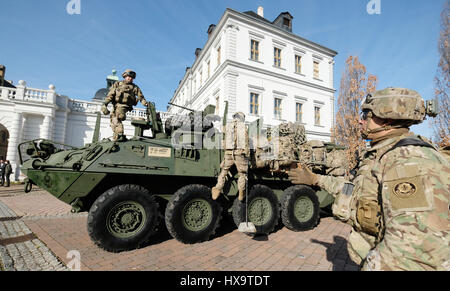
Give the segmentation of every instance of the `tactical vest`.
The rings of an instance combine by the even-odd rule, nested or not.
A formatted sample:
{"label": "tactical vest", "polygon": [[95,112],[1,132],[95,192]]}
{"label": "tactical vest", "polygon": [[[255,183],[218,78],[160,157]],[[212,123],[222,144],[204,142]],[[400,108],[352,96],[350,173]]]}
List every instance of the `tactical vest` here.
{"label": "tactical vest", "polygon": [[131,108],[132,107],[136,105],[137,105],[137,100],[135,92],[135,85],[133,84],[128,84],[124,82],[119,82],[116,89],[115,90],[115,100],[114,100],[116,104],[122,104],[127,106]]}
{"label": "tactical vest", "polygon": [[408,146],[415,146],[428,147],[436,150],[433,146],[417,137],[408,137],[400,140],[393,146],[388,145],[389,149],[381,148],[375,152],[369,151],[361,162],[359,174],[355,179],[355,190],[363,189],[364,191],[355,192],[361,194],[356,198],[354,210],[356,209],[355,215],[353,218],[356,222],[356,229],[376,237],[378,242],[382,239],[384,231],[384,222],[383,218],[381,193],[378,182],[372,174],[371,170],[375,163],[379,163],[383,157],[389,152],[399,147]]}
{"label": "tactical vest", "polygon": [[233,120],[233,121],[227,124],[225,128],[225,143],[224,150],[241,150],[245,153],[248,153],[249,146],[248,143],[248,134],[246,128],[245,122],[238,122],[237,120]]}

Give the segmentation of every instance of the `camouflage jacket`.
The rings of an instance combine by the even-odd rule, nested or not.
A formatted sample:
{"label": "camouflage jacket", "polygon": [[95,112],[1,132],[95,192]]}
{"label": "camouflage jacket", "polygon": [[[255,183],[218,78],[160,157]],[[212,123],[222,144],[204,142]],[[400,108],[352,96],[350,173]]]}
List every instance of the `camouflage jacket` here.
{"label": "camouflage jacket", "polygon": [[129,84],[124,81],[120,81],[113,84],[110,89],[108,94],[105,100],[105,104],[113,103],[116,107],[116,105],[127,107],[130,111],[133,106],[136,106],[139,100],[144,106],[147,106],[147,102],[142,92],[138,86],[133,83],[129,83]]}
{"label": "camouflage jacket", "polygon": [[[450,270],[450,238],[449,207],[450,185],[450,164],[437,150],[428,147],[408,145],[390,150],[399,140],[412,135],[408,134],[390,138],[379,142],[365,153],[358,166],[358,171],[352,183],[354,187],[350,197],[348,221],[353,227],[353,231],[359,233],[370,245],[372,249],[368,253],[363,269],[368,270]],[[333,194],[338,200],[347,182],[340,178],[325,176],[319,176],[319,186]],[[348,244],[352,244],[351,238]]]}

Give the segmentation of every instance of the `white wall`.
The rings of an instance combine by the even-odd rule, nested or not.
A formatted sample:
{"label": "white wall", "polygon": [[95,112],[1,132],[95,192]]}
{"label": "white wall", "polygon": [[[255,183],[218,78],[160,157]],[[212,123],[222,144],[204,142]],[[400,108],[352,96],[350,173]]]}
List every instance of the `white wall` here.
{"label": "white wall", "polygon": [[[202,110],[209,104],[216,105],[215,97],[220,96],[219,115],[223,115],[224,101],[229,101],[229,118],[235,111],[242,111],[250,122],[259,117],[263,117],[265,125],[277,125],[281,122],[288,121],[295,122],[295,102],[303,103],[303,121],[309,139],[330,140],[330,130],[333,125],[334,92],[333,83],[333,59],[335,52],[316,44],[297,37],[275,28],[252,20],[247,16],[228,9],[200,54],[181,82],[172,99],[173,103],[190,107],[195,110]],[[249,103],[251,91],[260,94],[260,116],[250,116],[249,111],[250,107]],[[260,56],[258,61],[250,60],[250,48],[252,39],[259,41]],[[282,119],[278,120],[274,118],[274,97],[282,98]],[[274,46],[282,49],[281,60],[281,69],[274,66]],[[302,56],[302,69],[301,74],[295,72],[295,54]],[[314,106],[319,106],[321,111],[321,121],[319,126],[315,125],[314,118]],[[313,77],[313,60],[319,61],[319,79]],[[168,112],[186,114],[187,111],[171,106]],[[207,79],[206,67],[209,59],[211,66],[211,80]],[[217,49],[221,46],[221,64],[217,68]],[[200,68],[203,72],[203,86],[200,88],[199,73]],[[195,90],[188,90],[193,88],[193,79],[197,80]],[[185,94],[183,99],[183,90],[193,95]]]}

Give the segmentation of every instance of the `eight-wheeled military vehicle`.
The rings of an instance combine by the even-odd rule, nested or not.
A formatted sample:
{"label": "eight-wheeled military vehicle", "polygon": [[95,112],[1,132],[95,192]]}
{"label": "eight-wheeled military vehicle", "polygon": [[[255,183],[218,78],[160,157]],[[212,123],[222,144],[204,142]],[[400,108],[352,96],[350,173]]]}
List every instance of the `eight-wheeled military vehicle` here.
{"label": "eight-wheeled military vehicle", "polygon": [[[204,147],[205,140],[214,143],[219,140],[221,134],[213,126],[218,117],[213,115],[214,106],[209,106],[202,112],[193,112],[186,116],[174,117],[166,121],[164,130],[153,103],[147,108],[147,119],[133,119],[131,123],[135,126],[135,136],[126,141],[115,142],[109,139],[98,140],[100,117],[99,113],[93,142],[81,148],[77,148],[42,139],[28,141],[18,145],[22,171],[27,177],[24,191],[30,191],[33,184],[46,190],[60,200],[72,205],[72,212],[88,211],[87,229],[92,240],[99,246],[107,251],[116,252],[138,248],[150,239],[164,223],[171,236],[184,243],[195,243],[207,240],[215,233],[223,214],[230,213],[237,226],[246,219],[246,204],[236,199],[238,190],[235,177],[230,177],[223,194],[217,201],[211,200],[211,188],[216,184],[224,152],[219,147],[210,149]],[[333,197],[324,191],[303,185],[292,186],[283,170],[271,171],[266,168],[251,167],[248,176],[248,219],[255,224],[257,232],[267,234],[273,231],[280,219],[280,211],[283,223],[289,228],[296,231],[310,229],[319,222],[319,210],[333,203]],[[143,135],[151,129],[151,136]]]}

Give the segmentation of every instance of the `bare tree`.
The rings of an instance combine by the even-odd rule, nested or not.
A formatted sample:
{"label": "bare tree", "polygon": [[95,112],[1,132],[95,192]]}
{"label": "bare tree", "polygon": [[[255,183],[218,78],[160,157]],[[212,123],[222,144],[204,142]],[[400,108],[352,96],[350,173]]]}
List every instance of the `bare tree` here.
{"label": "bare tree", "polygon": [[347,147],[347,158],[349,162],[349,169],[353,168],[356,164],[356,157],[355,153],[360,152],[365,148],[365,143],[362,139],[360,133],[359,119],[361,110],[362,103],[368,93],[375,91],[377,82],[377,77],[371,74],[367,75],[366,67],[359,61],[358,57],[349,56],[346,61],[345,69],[341,78],[335,126],[332,129],[332,141],[340,145]]}
{"label": "bare tree", "polygon": [[441,13],[440,36],[438,43],[438,49],[440,56],[437,73],[435,79],[435,95],[438,100],[439,110],[439,114],[434,120],[433,124],[435,132],[435,141],[440,146],[450,146],[450,132],[449,128],[450,110],[450,102],[449,95],[450,79],[449,75],[450,57],[449,38],[450,28],[449,24],[450,6],[450,1],[446,1]]}

